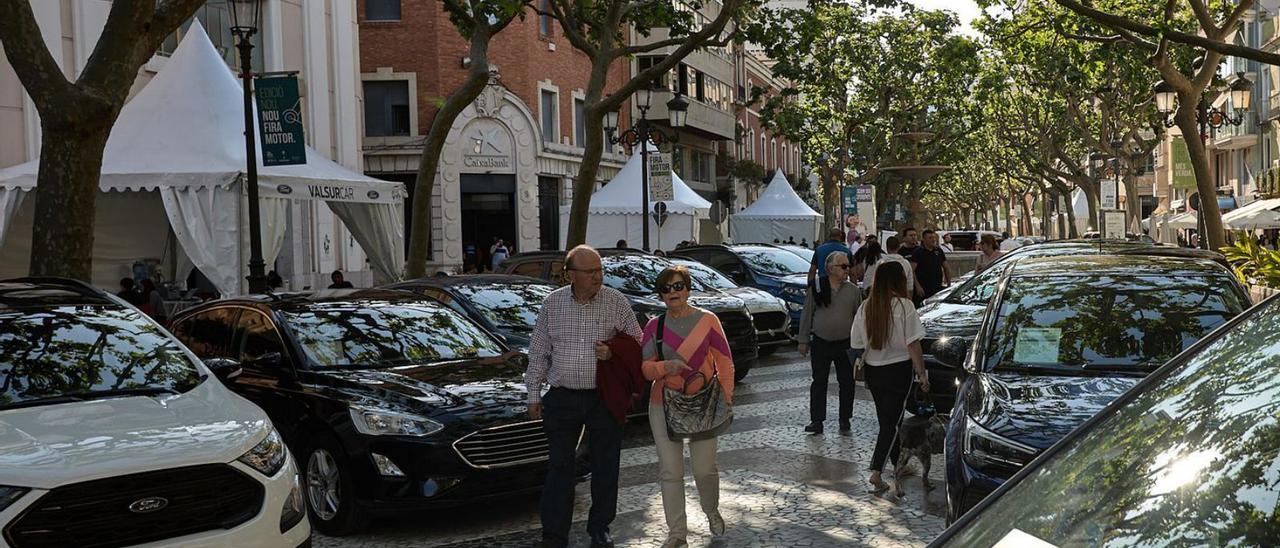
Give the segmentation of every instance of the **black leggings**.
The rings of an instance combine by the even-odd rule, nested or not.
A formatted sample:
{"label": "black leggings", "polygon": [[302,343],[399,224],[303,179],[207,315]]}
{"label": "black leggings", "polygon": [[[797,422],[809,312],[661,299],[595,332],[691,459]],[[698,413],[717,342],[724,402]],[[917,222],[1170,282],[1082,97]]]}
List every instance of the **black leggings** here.
{"label": "black leggings", "polygon": [[877,414],[879,429],[870,467],[871,471],[883,471],[886,455],[896,464],[899,457],[899,447],[896,441],[898,427],[903,415],[905,402],[913,384],[911,360],[880,366],[864,365],[864,371],[866,384],[873,397]]}

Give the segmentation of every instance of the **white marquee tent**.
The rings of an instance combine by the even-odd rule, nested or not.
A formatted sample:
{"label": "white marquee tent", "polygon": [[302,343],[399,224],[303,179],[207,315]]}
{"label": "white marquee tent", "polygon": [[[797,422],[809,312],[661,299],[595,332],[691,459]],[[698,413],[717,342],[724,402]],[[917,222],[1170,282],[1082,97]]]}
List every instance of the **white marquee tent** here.
{"label": "white marquee tent", "polygon": [[[159,74],[123,108],[105,149],[97,207],[93,283],[112,288],[137,259],[165,257],[168,249],[166,234],[171,226],[176,242],[180,277],[194,264],[225,294],[242,293],[247,272],[248,240],[242,88],[198,23],[193,26]],[[305,165],[263,167],[259,150],[258,167],[264,258],[270,266],[284,244],[289,200],[323,200],[341,219],[382,277],[399,279],[403,266],[403,202],[405,193],[400,184],[377,180],[344,168],[308,147]],[[0,275],[25,275],[29,259],[30,237],[5,237],[30,233],[34,207],[38,159],[0,171]]]}
{"label": "white marquee tent", "polygon": [[803,238],[813,242],[819,241],[818,235],[824,216],[810,208],[797,194],[782,172],[778,170],[762,195],[746,209],[730,216],[730,229],[733,240],[740,243],[755,242],[771,242],[775,239],[786,240],[792,236],[798,241]]}
{"label": "white marquee tent", "polygon": [[[618,174],[607,184],[591,196],[586,244],[596,247],[614,247],[618,239],[625,239],[631,247],[641,247],[643,222],[649,223],[651,249],[671,249],[683,240],[698,241],[698,220],[708,218],[711,204],[696,193],[677,175],[672,173],[674,201],[666,201],[668,217],[660,230],[651,214],[640,215],[643,200],[641,180],[641,155],[633,154]],[[561,243],[566,242],[570,206],[562,206],[561,211]],[[649,144],[651,152],[657,149]]]}
{"label": "white marquee tent", "polygon": [[1262,199],[1253,202],[1238,209],[1229,212],[1223,215],[1223,222],[1229,228],[1238,230],[1269,229],[1280,228],[1280,212],[1276,212],[1280,207],[1280,199]]}

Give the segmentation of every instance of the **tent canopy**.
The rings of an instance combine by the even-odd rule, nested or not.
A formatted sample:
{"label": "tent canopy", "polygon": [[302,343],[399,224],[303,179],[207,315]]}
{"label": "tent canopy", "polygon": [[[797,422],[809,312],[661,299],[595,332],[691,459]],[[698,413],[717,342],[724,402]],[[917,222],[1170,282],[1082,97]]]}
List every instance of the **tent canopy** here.
{"label": "tent canopy", "polygon": [[1257,200],[1245,206],[1227,213],[1223,217],[1223,222],[1227,227],[1239,230],[1280,228],[1280,214],[1275,210],[1280,209],[1280,198],[1268,199]]}
{"label": "tent canopy", "polygon": [[[592,215],[629,214],[634,215],[640,213],[642,198],[642,170],[640,154],[632,154],[620,172],[602,188],[593,194],[590,201],[590,211]],[[694,192],[677,174],[671,173],[674,199],[666,202],[668,214],[689,215],[706,217],[712,204]],[[657,152],[656,147],[649,143],[649,152]],[[568,212],[567,205],[561,211]]]}
{"label": "tent canopy", "polygon": [[1196,229],[1198,226],[1198,218],[1196,212],[1186,212],[1175,215],[1169,219],[1166,223],[1167,226],[1178,229]]}
{"label": "tent canopy", "polygon": [[[100,184],[101,191],[160,191],[169,221],[187,255],[225,293],[239,293],[244,263],[238,226],[243,228],[242,201],[246,154],[244,138],[243,90],[199,24],[194,24],[163,68],[122,110],[105,147]],[[391,278],[398,277],[403,263],[403,231],[401,215],[405,193],[400,184],[374,179],[336,164],[308,146],[305,165],[264,167],[259,149],[257,158],[264,247],[270,249],[272,240],[283,240],[286,200],[304,199],[325,201],[343,221],[380,273]],[[22,194],[36,188],[39,159],[0,171],[0,244]]]}
{"label": "tent canopy", "polygon": [[734,218],[743,220],[751,218],[774,219],[822,219],[823,215],[815,211],[800,198],[782,172],[778,170],[765,190],[758,199],[744,210],[733,215]]}

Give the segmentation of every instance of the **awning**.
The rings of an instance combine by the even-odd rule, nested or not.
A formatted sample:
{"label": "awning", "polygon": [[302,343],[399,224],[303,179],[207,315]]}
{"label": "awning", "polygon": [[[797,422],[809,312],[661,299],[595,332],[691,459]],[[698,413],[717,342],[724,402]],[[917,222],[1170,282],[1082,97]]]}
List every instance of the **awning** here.
{"label": "awning", "polygon": [[1227,227],[1238,230],[1265,229],[1280,228],[1280,212],[1276,212],[1280,207],[1280,198],[1258,200],[1223,216],[1223,222]]}

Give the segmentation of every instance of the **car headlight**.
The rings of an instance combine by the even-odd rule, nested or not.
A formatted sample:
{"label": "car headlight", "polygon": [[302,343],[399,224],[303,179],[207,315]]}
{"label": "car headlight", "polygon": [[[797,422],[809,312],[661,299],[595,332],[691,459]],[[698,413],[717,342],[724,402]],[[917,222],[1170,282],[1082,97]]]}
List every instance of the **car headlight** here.
{"label": "car headlight", "polygon": [[236,460],[258,471],[268,477],[272,477],[283,467],[288,455],[284,442],[276,430],[272,428],[266,437],[254,447]]}
{"label": "car headlight", "polygon": [[300,487],[299,475],[295,473],[293,479],[291,491],[284,503],[282,507],[279,528],[280,532],[284,533],[291,529],[303,520],[306,511],[304,507],[303,496]]}
{"label": "car headlight", "polygon": [[0,511],[4,510],[18,500],[30,490],[27,488],[11,486],[0,486]]}
{"label": "car headlight", "polygon": [[971,417],[966,416],[966,423],[963,453],[968,460],[975,465],[984,466],[1011,467],[1016,470],[1024,466],[1034,458],[1037,451],[1033,448],[1001,436],[987,429]]}
{"label": "car headlight", "polygon": [[428,436],[443,430],[444,424],[428,418],[408,413],[386,409],[364,407],[352,405],[350,409],[350,416],[358,432],[367,435],[385,435]]}
{"label": "car headlight", "polygon": [[803,303],[805,298],[805,289],[800,287],[792,286],[785,286],[780,290],[780,295],[786,300],[790,302],[798,302]]}

